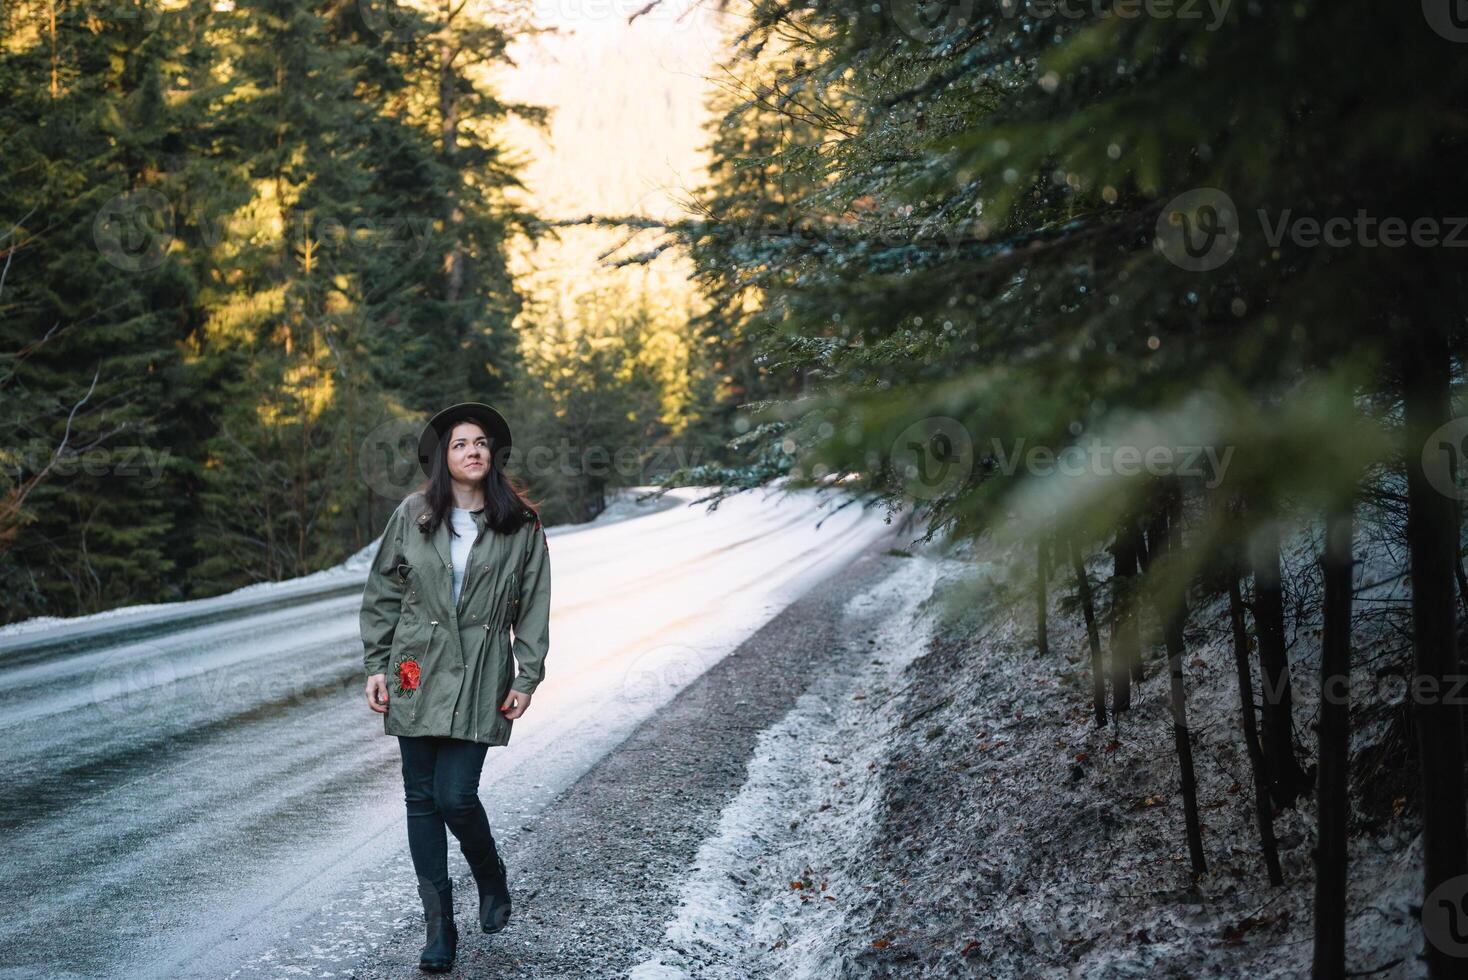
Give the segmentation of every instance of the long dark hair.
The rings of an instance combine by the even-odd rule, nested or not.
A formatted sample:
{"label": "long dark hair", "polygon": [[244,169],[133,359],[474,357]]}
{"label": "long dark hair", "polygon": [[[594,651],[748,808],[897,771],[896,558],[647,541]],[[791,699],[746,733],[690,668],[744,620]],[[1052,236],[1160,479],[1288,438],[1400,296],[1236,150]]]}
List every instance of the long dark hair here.
{"label": "long dark hair", "polygon": [[[492,445],[483,484],[486,516],[489,528],[499,533],[512,534],[529,521],[538,520],[538,506],[530,501],[522,484],[502,468],[509,451]],[[451,477],[447,460],[451,440],[446,437],[439,440],[430,476],[420,489],[425,495],[428,507],[418,527],[425,534],[432,534],[444,520],[454,505]],[[449,532],[453,537],[458,535],[449,521]]]}

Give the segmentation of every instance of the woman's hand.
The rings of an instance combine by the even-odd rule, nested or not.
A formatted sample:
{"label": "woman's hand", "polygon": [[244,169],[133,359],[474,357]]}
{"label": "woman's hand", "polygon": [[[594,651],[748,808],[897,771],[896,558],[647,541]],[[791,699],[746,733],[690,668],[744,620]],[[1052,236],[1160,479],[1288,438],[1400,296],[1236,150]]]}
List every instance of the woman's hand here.
{"label": "woman's hand", "polygon": [[520,717],[530,705],[531,695],[512,689],[500,708],[506,720],[514,720]]}
{"label": "woman's hand", "polygon": [[368,677],[366,684],[365,693],[369,707],[377,713],[388,713],[388,690],[385,674],[375,674]]}

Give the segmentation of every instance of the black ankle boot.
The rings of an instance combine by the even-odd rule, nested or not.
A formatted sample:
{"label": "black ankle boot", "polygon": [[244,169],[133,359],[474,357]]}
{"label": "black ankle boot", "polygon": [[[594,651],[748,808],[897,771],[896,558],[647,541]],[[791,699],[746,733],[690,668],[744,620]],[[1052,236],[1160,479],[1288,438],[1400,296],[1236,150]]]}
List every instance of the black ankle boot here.
{"label": "black ankle boot", "polygon": [[480,924],[484,933],[495,933],[501,931],[508,923],[511,910],[511,902],[505,866],[492,842],[490,852],[478,866],[470,862],[470,868],[475,880],[480,900]]}
{"label": "black ankle boot", "polygon": [[427,942],[420,954],[420,969],[429,972],[445,972],[452,968],[456,953],[457,936],[452,899],[452,886],[440,892],[435,890],[432,886],[420,883],[418,890],[424,906]]}

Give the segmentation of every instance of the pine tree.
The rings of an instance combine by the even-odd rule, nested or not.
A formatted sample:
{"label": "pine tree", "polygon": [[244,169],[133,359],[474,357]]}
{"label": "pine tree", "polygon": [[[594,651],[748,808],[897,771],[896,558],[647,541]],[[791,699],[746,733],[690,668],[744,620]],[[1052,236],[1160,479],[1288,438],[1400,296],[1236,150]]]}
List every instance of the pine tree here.
{"label": "pine tree", "polygon": [[[845,474],[866,494],[923,508],[931,529],[972,536],[1002,528],[1028,555],[1040,534],[1114,535],[1117,522],[1150,508],[1147,479],[1044,478],[1009,464],[1027,445],[1057,452],[1095,438],[1114,445],[1238,448],[1222,488],[1256,501],[1242,522],[1207,509],[1189,521],[1187,549],[1175,551],[1176,524],[1159,511],[1138,554],[1146,578],[1167,575],[1178,602],[1162,610],[1186,786],[1182,601],[1198,575],[1260,531],[1254,609],[1266,682],[1263,756],[1277,802],[1293,802],[1309,785],[1296,743],[1274,533],[1356,484],[1370,466],[1385,481],[1407,474],[1417,678],[1440,682],[1452,656],[1458,515],[1421,463],[1429,435],[1453,417],[1450,381],[1463,365],[1464,273],[1445,247],[1323,246],[1307,222],[1360,213],[1408,225],[1453,210],[1465,145],[1451,120],[1468,84],[1468,62],[1420,16],[1373,18],[1365,31],[1356,10],[1324,3],[1230,7],[1216,25],[1183,16],[1127,18],[1102,9],[1049,17],[1036,9],[973,9],[932,24],[913,19],[911,7],[822,0],[809,6],[757,3],[743,53],[769,69],[744,109],[812,128],[802,172],[820,177],[783,206],[790,226],[820,228],[807,238],[769,236],[722,248],[740,213],[710,195],[706,222],[684,231],[713,281],[759,283],[756,307],[737,316],[770,324],[752,360],[804,383],[761,408],[742,447],[756,460],[729,481]],[[1457,708],[1415,708],[1423,767],[1427,891],[1464,870],[1463,744]],[[954,423],[929,453],[966,462],[967,478],[915,489],[903,456],[911,431],[937,419]],[[835,201],[879,210],[892,220],[839,222]],[[1193,814],[1185,827],[1194,871],[1204,859]],[[1449,976],[1447,959],[1429,949],[1431,975]],[[739,172],[739,149],[730,146],[721,173]]]}
{"label": "pine tree", "polygon": [[168,501],[184,467],[170,443],[171,388],[182,371],[177,343],[187,330],[192,308],[192,287],[172,251],[173,192],[180,175],[170,169],[173,123],[189,106],[171,106],[164,96],[168,33],[151,30],[151,4],[120,5],[103,18],[76,6],[21,3],[0,10],[0,82],[8,93],[0,108],[0,123],[8,137],[0,162],[0,215],[6,236],[0,292],[0,353],[5,357],[0,406],[9,435],[1,534],[5,551],[3,612],[6,618],[93,610],[179,594],[168,578],[176,562],[167,545],[175,511]]}

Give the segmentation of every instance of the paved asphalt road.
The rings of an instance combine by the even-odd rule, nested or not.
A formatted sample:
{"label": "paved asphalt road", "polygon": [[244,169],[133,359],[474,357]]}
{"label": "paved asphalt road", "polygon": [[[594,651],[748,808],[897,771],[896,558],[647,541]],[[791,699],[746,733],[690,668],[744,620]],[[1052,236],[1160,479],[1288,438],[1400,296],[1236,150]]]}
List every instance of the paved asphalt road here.
{"label": "paved asphalt road", "polygon": [[[0,728],[8,745],[0,802],[7,912],[0,922],[0,977],[358,976],[386,946],[389,966],[422,928],[403,826],[397,746],[363,704],[357,595],[327,597],[260,607],[190,626],[27,652],[0,645]],[[548,949],[529,932],[540,915],[563,915],[569,907],[551,891],[532,897],[537,867],[564,888],[587,829],[603,821],[643,834],[642,853],[665,862],[685,850],[720,794],[737,786],[741,752],[791,690],[746,656],[723,661],[795,600],[849,587],[843,580],[878,557],[892,534],[877,515],[851,506],[825,518],[809,498],[743,494],[709,515],[688,506],[550,538],[554,578],[551,647],[545,682],[508,748],[492,750],[480,792],[516,871],[518,929],[501,937],[521,950]],[[657,742],[670,767],[660,771],[699,799],[697,821],[669,828],[583,776],[637,767],[636,742],[612,754],[630,735],[641,739],[691,705],[718,721],[716,744],[676,760],[678,746]],[[727,698],[700,705],[691,694],[737,662],[755,666],[726,692],[759,710],[730,717]],[[818,612],[799,622],[798,643],[785,639],[783,657],[818,654],[823,627]],[[451,871],[467,882],[463,859],[451,844]],[[672,849],[661,856],[651,834]],[[595,918],[573,926],[597,930]]]}
{"label": "paved asphalt road", "polygon": [[[867,644],[898,603],[874,606],[842,616],[850,601],[915,560],[885,553],[902,539],[896,533],[873,542],[837,573],[812,588],[650,718],[550,806],[532,827],[507,847],[515,906],[510,927],[489,937],[476,928],[477,898],[467,870],[456,881],[456,909],[461,939],[454,977],[547,980],[620,978],[663,943],[665,923],[676,913],[680,887],[703,840],[716,830],[722,809],[741,788],[758,732],[778,722],[821,671],[856,653],[865,659],[878,649]],[[420,914],[349,974],[367,980],[424,976],[415,966],[424,938]],[[770,821],[786,820],[784,813],[770,813]]]}

